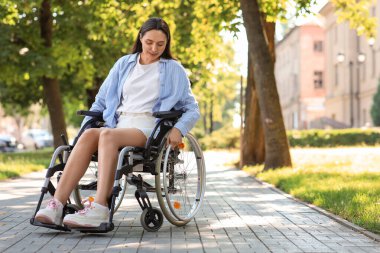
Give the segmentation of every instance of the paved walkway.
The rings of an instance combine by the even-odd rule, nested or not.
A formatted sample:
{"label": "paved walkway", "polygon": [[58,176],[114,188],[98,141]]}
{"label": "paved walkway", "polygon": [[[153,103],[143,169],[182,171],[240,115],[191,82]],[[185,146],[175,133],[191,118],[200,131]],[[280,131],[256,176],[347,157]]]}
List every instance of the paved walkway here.
{"label": "paved walkway", "polygon": [[376,252],[380,252],[380,243],[339,223],[303,204],[293,200],[248,176],[244,172],[223,166],[221,160],[234,159],[234,154],[207,153],[206,157],[208,173],[206,197],[203,208],[193,221],[185,227],[175,227],[166,221],[160,231],[155,233],[144,232],[139,221],[141,212],[132,194],[134,190],[131,188],[115,218],[115,230],[107,234],[82,234],[78,232],[59,232],[29,225],[29,219],[34,211],[43,179],[43,173],[33,173],[20,179],[0,182],[0,252],[140,252],[250,252]]}

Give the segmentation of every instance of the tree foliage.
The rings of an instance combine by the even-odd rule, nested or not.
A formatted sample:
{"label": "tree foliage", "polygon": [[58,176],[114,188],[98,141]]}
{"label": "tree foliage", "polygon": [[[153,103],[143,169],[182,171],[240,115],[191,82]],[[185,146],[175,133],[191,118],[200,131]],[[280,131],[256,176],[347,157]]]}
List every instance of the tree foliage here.
{"label": "tree foliage", "polygon": [[377,26],[378,22],[377,17],[372,17],[370,12],[371,8],[375,1],[369,0],[362,0],[358,1],[354,0],[331,0],[336,10],[336,14],[338,18],[338,22],[342,22],[347,21],[349,22],[350,28],[357,30],[358,36],[365,35],[368,39],[376,37]]}

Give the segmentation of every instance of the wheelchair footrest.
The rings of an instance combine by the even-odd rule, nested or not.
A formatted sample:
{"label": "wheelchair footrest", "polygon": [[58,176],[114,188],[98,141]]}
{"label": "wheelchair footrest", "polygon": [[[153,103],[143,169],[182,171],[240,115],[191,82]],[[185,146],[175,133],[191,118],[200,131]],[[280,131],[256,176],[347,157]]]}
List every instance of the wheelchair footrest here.
{"label": "wheelchair footrest", "polygon": [[86,185],[78,185],[78,188],[82,190],[97,190],[97,181],[93,181],[95,182],[92,182]]}
{"label": "wheelchair footrest", "polygon": [[63,226],[52,224],[47,224],[36,221],[35,218],[31,218],[30,220],[30,224],[36,226],[44,227],[47,228],[61,231],[65,231],[69,232],[72,230],[67,227],[68,226]]}
{"label": "wheelchair footrest", "polygon": [[77,230],[81,232],[82,233],[106,233],[112,231],[114,228],[114,224],[112,223],[101,223],[100,226],[96,227],[74,227],[70,229],[75,230]]}

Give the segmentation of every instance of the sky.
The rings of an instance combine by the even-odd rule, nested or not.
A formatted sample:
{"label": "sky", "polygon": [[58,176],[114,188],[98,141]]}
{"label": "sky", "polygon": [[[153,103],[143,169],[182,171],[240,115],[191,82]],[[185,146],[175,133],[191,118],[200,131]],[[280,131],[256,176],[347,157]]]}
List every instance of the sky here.
{"label": "sky", "polygon": [[[240,67],[240,74],[246,77],[247,75],[247,64],[248,44],[245,30],[243,24],[239,28],[240,31],[237,34],[237,38],[233,38],[233,34],[226,32],[222,33],[223,38],[228,41],[233,41],[233,46],[235,51],[234,60]],[[306,22],[309,22],[313,20],[316,20],[316,16],[312,15],[306,17],[301,17],[296,19],[295,22],[296,25],[300,25]],[[316,13],[329,1],[325,0],[318,0],[316,5],[312,7],[312,13]],[[278,25],[278,27],[276,30],[280,31],[276,35],[277,39],[282,37],[281,30]]]}

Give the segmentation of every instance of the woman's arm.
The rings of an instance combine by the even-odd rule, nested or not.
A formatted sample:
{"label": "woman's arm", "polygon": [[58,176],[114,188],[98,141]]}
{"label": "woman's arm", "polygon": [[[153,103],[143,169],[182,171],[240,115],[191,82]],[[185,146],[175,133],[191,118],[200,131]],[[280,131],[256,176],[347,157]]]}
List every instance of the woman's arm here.
{"label": "woman's arm", "polygon": [[181,67],[181,71],[179,71],[175,77],[174,84],[178,85],[183,89],[179,93],[180,97],[174,109],[178,110],[182,110],[184,113],[174,127],[178,129],[184,137],[194,126],[199,119],[200,115],[198,104],[191,90],[190,82],[183,67]]}

